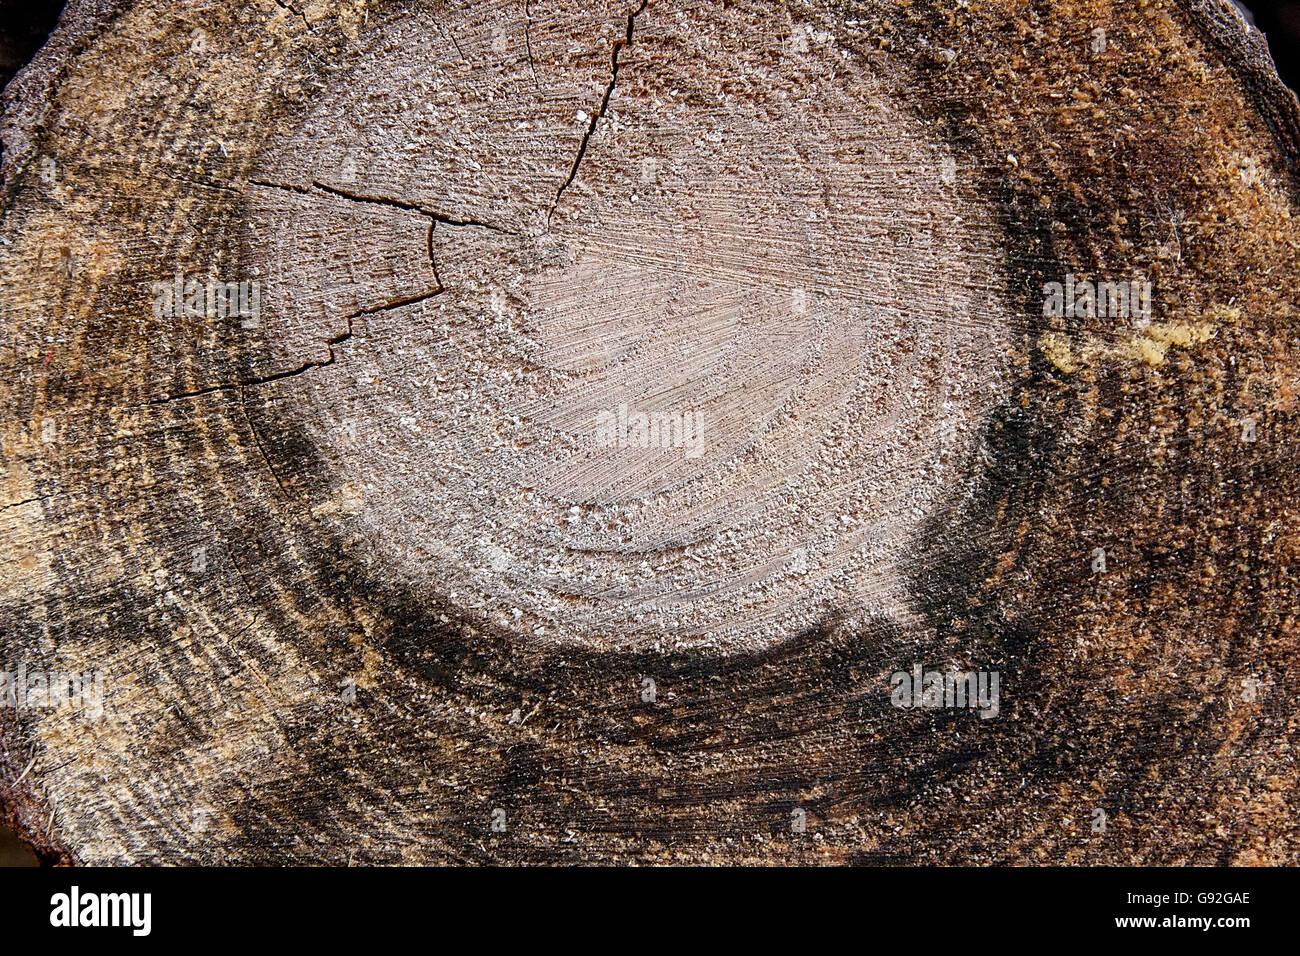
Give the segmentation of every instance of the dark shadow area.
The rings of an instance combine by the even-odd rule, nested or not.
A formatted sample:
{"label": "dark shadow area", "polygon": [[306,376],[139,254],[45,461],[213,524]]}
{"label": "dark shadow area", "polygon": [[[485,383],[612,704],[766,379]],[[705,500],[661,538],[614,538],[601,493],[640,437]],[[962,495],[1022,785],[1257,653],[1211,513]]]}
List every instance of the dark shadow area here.
{"label": "dark shadow area", "polygon": [[6,827],[0,824],[0,867],[33,867],[38,865],[37,857],[28,847],[21,843],[15,835]]}
{"label": "dark shadow area", "polygon": [[6,84],[42,45],[56,24],[64,3],[47,0],[0,0],[0,85]]}
{"label": "dark shadow area", "polygon": [[1297,51],[1300,46],[1300,0],[1247,0],[1238,3],[1248,14],[1267,39],[1270,51],[1282,78],[1292,90],[1300,89],[1300,60],[1297,56]]}

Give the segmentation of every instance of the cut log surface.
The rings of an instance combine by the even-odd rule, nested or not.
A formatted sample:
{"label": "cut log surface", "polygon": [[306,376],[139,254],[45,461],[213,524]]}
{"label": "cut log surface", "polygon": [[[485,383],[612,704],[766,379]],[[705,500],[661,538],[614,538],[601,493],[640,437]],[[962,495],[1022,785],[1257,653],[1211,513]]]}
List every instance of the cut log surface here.
{"label": "cut log surface", "polygon": [[[46,46],[5,89],[0,244],[0,670],[0,810],[41,855],[74,863],[1300,863],[1297,454],[1300,111],[1256,35],[1225,0],[800,3],[769,0],[474,0],[470,2],[73,0]],[[898,692],[923,671],[991,676],[991,696],[933,702]],[[31,696],[31,675],[89,674],[78,697]]]}

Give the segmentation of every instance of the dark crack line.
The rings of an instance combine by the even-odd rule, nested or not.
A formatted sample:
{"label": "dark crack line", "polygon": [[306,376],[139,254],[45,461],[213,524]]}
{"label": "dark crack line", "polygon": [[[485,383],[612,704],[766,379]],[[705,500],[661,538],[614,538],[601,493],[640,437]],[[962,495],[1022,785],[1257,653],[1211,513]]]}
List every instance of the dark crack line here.
{"label": "dark crack line", "polygon": [[246,391],[244,386],[240,386],[239,393],[241,408],[251,434],[258,449],[266,468],[276,482],[282,497],[289,497],[262,444],[259,433],[248,412],[246,400]]}
{"label": "dark crack line", "polygon": [[421,213],[436,219],[440,217],[436,214],[424,208],[418,204],[390,197],[365,195],[328,185],[313,179],[312,187],[325,193],[355,202],[388,206],[394,208]]}
{"label": "dark crack line", "polygon": [[354,318],[417,304],[446,292],[434,255],[434,229],[440,224],[456,227],[479,227],[502,233],[510,232],[490,224],[466,220],[456,220],[433,212],[415,204],[385,197],[372,197],[348,192],[313,181],[311,188],[249,179],[248,185],[310,195],[316,190],[352,201],[382,205],[420,213],[430,219],[426,242],[426,248],[436,285],[434,290],[358,310],[346,316],[347,330],[326,340],[328,359],[308,362],[296,368],[254,379],[221,384],[151,400],[134,405],[133,409],[153,407],[237,389],[244,415],[268,469],[284,493],[284,488],[271,465],[247,411],[245,389],[258,387],[301,375],[312,370],[331,366],[336,358],[334,347],[352,338]]}
{"label": "dark crack line", "polygon": [[435,221],[431,221],[429,227],[427,238],[427,250],[430,266],[433,272],[435,280],[438,286],[438,291],[441,292],[445,290],[437,264],[434,251],[434,231],[438,223]]}
{"label": "dark crack line", "polygon": [[[246,593],[252,603],[257,604],[256,592],[251,587],[247,577],[240,563],[227,551],[227,557],[231,565],[235,570],[237,575],[240,579]],[[256,611],[254,614],[254,620],[256,620]],[[250,622],[250,628],[253,622]]]}
{"label": "dark crack line", "polygon": [[477,227],[504,234],[515,234],[501,226],[476,220],[453,218],[417,204],[387,197],[375,197],[354,193],[313,180],[312,186],[328,194],[356,202],[378,204],[421,213],[438,223],[454,227]]}
{"label": "dark crack line", "polygon": [[353,338],[353,319],[419,303],[441,294],[445,291],[439,279],[438,286],[435,290],[359,310],[347,316],[347,330],[324,341],[330,355],[323,361],[307,362],[297,368],[254,379],[222,384],[152,400],[134,405],[133,409],[161,406],[172,402],[196,398],[231,390],[258,387],[301,375],[314,369],[324,368],[334,364],[336,357],[333,347]]}
{"label": "dark crack line", "polygon": [[311,30],[311,25],[303,13],[297,10],[291,5],[283,0],[271,0],[279,7],[299,19],[309,33]]}
{"label": "dark crack line", "polygon": [[[304,13],[283,0],[272,0],[276,5],[298,19],[302,23],[305,33],[309,37],[313,36],[313,28]],[[320,56],[309,49],[303,49],[303,53],[311,60],[318,69],[323,65]]]}
{"label": "dark crack line", "polygon": [[619,66],[619,55],[622,49],[632,43],[635,20],[645,9],[649,0],[641,0],[640,7],[628,16],[625,39],[616,42],[613,48],[610,79],[606,87],[598,111],[591,117],[587,130],[582,138],[576,158],[566,180],[559,188],[547,216],[547,228],[549,232],[552,218],[563,194],[576,178],[590,140],[596,129],[599,122],[605,115],[616,84]]}
{"label": "dark crack line", "polygon": [[9,504],[0,507],[0,512],[37,502],[44,502],[53,496],[48,495],[30,498]]}
{"label": "dark crack line", "polygon": [[439,223],[453,227],[477,227],[503,234],[519,236],[519,233],[491,223],[467,219],[456,219],[415,203],[390,197],[360,194],[313,180],[310,187],[252,179],[248,179],[248,185],[308,195],[319,192],[357,203],[377,205],[419,213]]}
{"label": "dark crack line", "polygon": [[531,72],[535,87],[540,88],[531,45],[531,25],[532,21],[531,12],[531,0],[525,0],[525,30],[526,48]]}
{"label": "dark crack line", "polygon": [[435,21],[435,28],[448,39],[456,50],[462,61],[468,65],[468,60],[467,60],[453,30],[444,26],[440,21]]}

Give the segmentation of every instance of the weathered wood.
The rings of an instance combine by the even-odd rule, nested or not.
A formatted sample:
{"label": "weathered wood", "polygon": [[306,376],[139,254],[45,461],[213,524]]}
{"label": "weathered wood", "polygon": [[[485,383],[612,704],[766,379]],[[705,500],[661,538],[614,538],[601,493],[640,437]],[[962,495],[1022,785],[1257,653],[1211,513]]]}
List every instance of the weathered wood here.
{"label": "weathered wood", "polygon": [[[78,862],[1296,862],[1296,457],[1297,104],[1240,18],[1221,0],[1109,4],[696,2],[222,3],[72,2],[54,36],[4,94],[0,555],[4,669],[101,674],[104,706],[0,708],[0,804],[39,853]],[[993,706],[901,709],[891,689],[915,666],[998,675]],[[1053,309],[1082,282],[1122,283],[1127,308]]]}

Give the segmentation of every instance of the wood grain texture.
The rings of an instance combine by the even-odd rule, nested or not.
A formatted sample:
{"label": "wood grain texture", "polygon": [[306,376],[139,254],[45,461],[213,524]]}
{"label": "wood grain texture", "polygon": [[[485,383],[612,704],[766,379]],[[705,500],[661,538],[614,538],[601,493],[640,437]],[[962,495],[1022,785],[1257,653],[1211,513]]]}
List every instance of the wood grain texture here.
{"label": "wood grain texture", "polygon": [[[1296,452],[1297,102],[1227,2],[642,2],[101,2],[70,3],[46,49],[5,89],[0,374],[0,666],[103,674],[104,707],[0,707],[0,806],[39,853],[73,862],[1296,863]],[[919,665],[999,674],[997,714],[892,706],[890,675]],[[1044,287],[1068,278],[1151,282],[1150,315],[1048,314]],[[154,307],[178,274],[184,283],[257,283],[256,315]]]}

